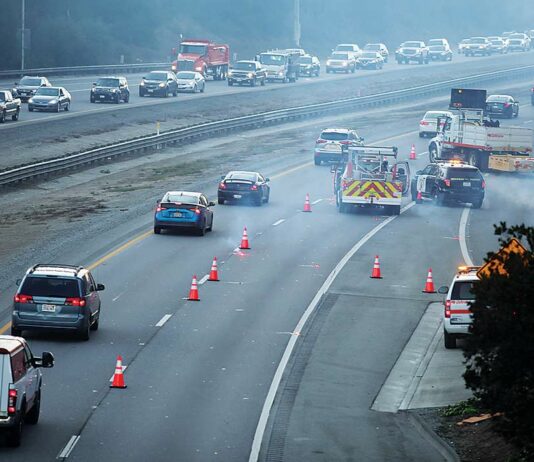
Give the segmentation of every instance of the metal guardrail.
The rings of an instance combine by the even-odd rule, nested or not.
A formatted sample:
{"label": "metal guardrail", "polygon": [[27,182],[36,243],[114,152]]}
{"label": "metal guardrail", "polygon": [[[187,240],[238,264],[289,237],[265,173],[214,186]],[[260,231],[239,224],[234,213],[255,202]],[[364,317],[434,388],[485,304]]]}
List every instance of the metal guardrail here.
{"label": "metal guardrail", "polygon": [[83,66],[48,68],[40,68],[20,70],[0,70],[0,77],[8,78],[9,77],[18,78],[24,75],[42,75],[46,76],[57,75],[78,75],[103,72],[110,73],[118,72],[127,73],[149,70],[170,69],[170,63],[140,63],[136,64],[125,64],[105,65]]}
{"label": "metal guardrail", "polygon": [[52,174],[126,154],[132,154],[176,144],[228,133],[235,130],[253,129],[272,124],[284,123],[306,117],[311,117],[350,110],[373,107],[395,103],[411,98],[419,98],[446,93],[454,86],[479,85],[495,81],[531,77],[534,70],[534,65],[520,67],[454,79],[398,90],[371,95],[272,111],[206,123],[147,136],[42,162],[31,164],[0,172],[0,185],[6,185],[41,176]]}

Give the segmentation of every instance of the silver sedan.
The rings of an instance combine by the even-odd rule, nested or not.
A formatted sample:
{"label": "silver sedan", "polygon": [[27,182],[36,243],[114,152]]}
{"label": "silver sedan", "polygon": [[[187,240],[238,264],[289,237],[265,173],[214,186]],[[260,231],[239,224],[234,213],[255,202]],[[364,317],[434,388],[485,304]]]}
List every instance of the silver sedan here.
{"label": "silver sedan", "polygon": [[197,72],[187,71],[181,71],[176,74],[176,76],[178,83],[178,92],[190,92],[195,93],[200,92],[204,92],[205,88],[205,79],[201,74]]}

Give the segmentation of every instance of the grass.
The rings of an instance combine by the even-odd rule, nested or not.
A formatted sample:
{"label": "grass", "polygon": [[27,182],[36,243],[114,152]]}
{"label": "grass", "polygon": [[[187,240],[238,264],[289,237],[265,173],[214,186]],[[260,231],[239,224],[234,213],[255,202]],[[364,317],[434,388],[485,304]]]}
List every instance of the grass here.
{"label": "grass", "polygon": [[456,404],[448,406],[440,411],[440,415],[444,417],[458,416],[463,417],[477,415],[481,412],[480,405],[479,401],[475,398],[471,398],[460,402]]}

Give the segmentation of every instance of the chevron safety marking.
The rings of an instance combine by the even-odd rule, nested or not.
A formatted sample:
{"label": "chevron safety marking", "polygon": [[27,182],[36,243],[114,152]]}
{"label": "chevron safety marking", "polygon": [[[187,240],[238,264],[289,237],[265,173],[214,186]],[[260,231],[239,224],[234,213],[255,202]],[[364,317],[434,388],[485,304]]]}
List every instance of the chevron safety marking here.
{"label": "chevron safety marking", "polygon": [[369,181],[358,180],[354,180],[344,187],[343,196],[356,197],[362,197],[366,198],[373,197],[389,199],[400,198],[402,193],[402,184],[398,182],[387,182],[368,180]]}

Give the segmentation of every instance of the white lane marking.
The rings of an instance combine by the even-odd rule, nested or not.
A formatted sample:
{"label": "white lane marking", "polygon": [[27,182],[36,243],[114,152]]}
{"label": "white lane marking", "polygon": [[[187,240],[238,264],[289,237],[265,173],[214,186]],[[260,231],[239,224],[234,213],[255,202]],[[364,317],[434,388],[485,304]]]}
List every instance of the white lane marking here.
{"label": "white lane marking", "polygon": [[460,220],[459,229],[459,239],[462,256],[466,265],[469,266],[474,266],[473,262],[471,258],[467,247],[466,236],[466,229],[470,211],[471,208],[465,207],[462,212]]}
{"label": "white lane marking", "polygon": [[319,203],[324,200],[322,199],[318,199],[314,201],[313,200],[312,205],[314,205]]}
{"label": "white lane marking", "polygon": [[162,327],[172,316],[172,314],[167,314],[163,316],[158,323],[155,324],[155,327]]}
{"label": "white lane marking", "polygon": [[80,438],[80,435],[72,435],[70,439],[66,445],[62,450],[57,457],[57,459],[64,459],[68,458]]}
{"label": "white lane marking", "polygon": [[203,285],[209,278],[209,276],[207,273],[205,276],[200,279],[198,283],[199,285]]}
{"label": "white lane marking", "polygon": [[533,122],[533,120],[526,120],[528,121],[524,121],[523,124],[528,124]]}
{"label": "white lane marking", "polygon": [[[255,433],[249,458],[249,462],[257,462],[264,434],[272,406],[285,369],[287,365],[301,331],[308,319],[319,303],[323,295],[327,292],[337,276],[356,252],[369,240],[382,229],[399,216],[394,215],[389,217],[384,221],[377,225],[356,243],[339,262],[329,275],[307,308],[293,331],[279,364],[276,370],[264,403]],[[411,202],[401,209],[401,214],[408,210],[415,205],[415,202]]]}
{"label": "white lane marking", "polygon": [[125,292],[122,292],[120,293],[115,297],[111,300],[114,302],[118,300],[124,293]]}
{"label": "white lane marking", "polygon": [[423,153],[418,154],[418,157],[422,157],[423,156],[428,155],[428,151],[424,151],[426,152],[421,152]]}
{"label": "white lane marking", "polygon": [[285,219],[281,219],[272,224],[272,226],[277,226],[281,224],[286,221]]}
{"label": "white lane marking", "polygon": [[[128,367],[128,365],[123,365],[122,368],[122,372],[124,373]],[[115,374],[113,374],[109,380],[109,382],[112,382],[113,380],[113,378]]]}

